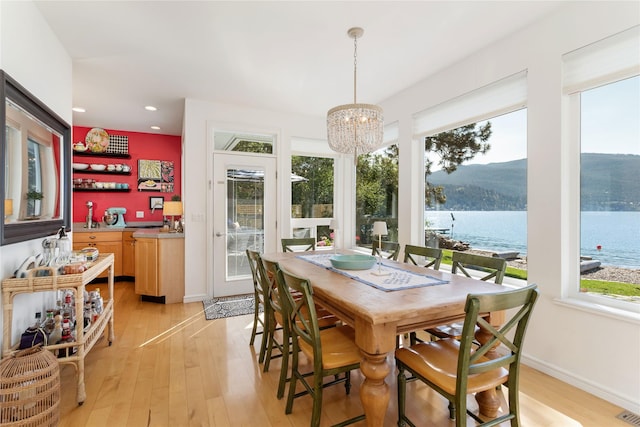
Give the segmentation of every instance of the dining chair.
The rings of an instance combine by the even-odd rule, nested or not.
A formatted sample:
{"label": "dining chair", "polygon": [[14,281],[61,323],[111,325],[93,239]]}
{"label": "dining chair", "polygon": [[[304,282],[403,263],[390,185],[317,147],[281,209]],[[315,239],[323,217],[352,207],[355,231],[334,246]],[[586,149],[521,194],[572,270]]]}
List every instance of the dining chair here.
{"label": "dining chair", "polygon": [[[313,405],[310,426],[319,427],[322,409],[323,388],[344,382],[347,396],[351,386],[350,371],[359,368],[362,356],[358,347],[355,343],[355,330],[349,326],[343,325],[320,330],[311,283],[306,279],[289,273],[278,267],[277,272],[277,283],[290,323],[292,339],[292,373],[285,412],[287,415],[292,412],[294,399],[307,394],[312,395]],[[303,353],[313,366],[313,372],[300,372],[299,352]],[[365,419],[364,415],[360,415],[337,424],[342,427]],[[305,389],[296,394],[296,387],[299,380]],[[292,292],[297,292],[301,296],[295,300]],[[324,377],[333,377],[331,380],[324,382]],[[307,377],[312,377],[312,381],[307,381]]]}
{"label": "dining chair", "polygon": [[384,241],[380,242],[375,239],[372,243],[372,255],[380,257],[380,256],[384,256],[388,259],[392,259],[397,261],[399,255],[400,249],[400,244],[397,242]]}
{"label": "dining chair", "polygon": [[[421,265],[427,268],[431,268],[435,270],[439,270],[442,258],[442,250],[438,248],[411,245],[407,244],[404,249],[404,262],[406,263],[410,262],[414,265]],[[418,261],[422,256],[424,259],[424,263]]]}
{"label": "dining chair", "polygon": [[[416,425],[407,418],[405,411],[407,395],[406,383],[417,379],[423,382],[449,400],[450,419],[455,419],[456,427],[467,426],[467,413],[483,426],[494,426],[510,420],[512,426],[519,426],[519,407],[518,394],[520,362],[526,329],[538,294],[537,285],[533,284],[523,288],[488,294],[469,294],[466,299],[464,325],[460,340],[450,338],[428,342],[424,342],[395,350],[395,356],[397,369],[398,405],[399,418],[398,425]],[[506,384],[508,391],[508,412],[492,420],[485,422],[467,408],[467,395],[494,389],[502,384]],[[487,312],[510,310],[511,315],[500,328],[495,328],[483,318]],[[474,336],[477,323],[488,333],[488,339],[481,345],[474,344]],[[499,345],[497,354],[493,354],[494,348]]]}
{"label": "dining chair", "polygon": [[[288,376],[288,364],[291,351],[291,340],[290,323],[284,309],[283,295],[279,291],[276,280],[278,263],[266,259],[262,259],[262,263],[258,267],[258,273],[263,279],[265,289],[268,289],[268,295],[267,300],[271,307],[271,312],[273,316],[270,326],[270,330],[266,341],[267,345],[263,368],[264,372],[268,372],[271,359],[279,357],[282,357],[281,369],[277,394],[277,398],[280,399],[284,396],[286,385],[290,380]],[[316,312],[320,329],[337,326],[339,319],[321,307],[316,306]],[[282,339],[279,341],[275,331],[281,330]],[[300,298],[300,293],[294,293],[293,297],[295,301]],[[273,352],[274,349],[278,351],[274,356]]]}
{"label": "dining chair", "polygon": [[261,258],[259,252],[246,249],[246,253],[251,271],[252,275],[255,305],[254,310],[253,326],[250,341],[250,346],[254,345],[256,335],[263,335],[260,348],[259,357],[259,363],[263,362],[265,357],[267,346],[267,336],[269,332],[267,305],[266,300],[267,291],[264,287],[264,282],[259,275],[258,267],[261,263]]}
{"label": "dining chair", "polygon": [[[452,256],[452,267],[451,272],[454,274],[461,274],[467,277],[474,277],[483,281],[492,281],[497,284],[502,284],[507,264],[505,259],[457,251],[453,251]],[[462,330],[462,323],[453,323],[449,324],[427,329],[428,333],[438,338],[459,338]],[[470,272],[480,273],[472,276]]]}
{"label": "dining chair", "polygon": [[315,250],[316,240],[312,237],[310,238],[282,238],[281,240],[282,248],[283,252],[310,251]]}

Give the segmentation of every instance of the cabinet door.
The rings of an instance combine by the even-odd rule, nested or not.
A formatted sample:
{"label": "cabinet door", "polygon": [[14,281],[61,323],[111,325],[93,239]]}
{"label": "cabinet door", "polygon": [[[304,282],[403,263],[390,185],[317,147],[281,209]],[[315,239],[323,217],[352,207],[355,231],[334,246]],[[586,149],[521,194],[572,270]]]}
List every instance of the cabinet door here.
{"label": "cabinet door", "polygon": [[158,270],[157,266],[158,258],[157,239],[138,238],[135,244],[135,262],[136,266],[135,293],[140,295],[159,296],[158,281]]}
{"label": "cabinet door", "polygon": [[[123,254],[122,245],[122,231],[88,232],[73,232],[73,249],[78,250],[87,247],[95,247],[101,253],[114,253],[114,276],[122,276],[122,258]],[[98,277],[108,277],[108,271],[101,273]]]}
{"label": "cabinet door", "polygon": [[133,234],[132,230],[123,232],[122,251],[122,274],[125,276],[135,277],[135,240],[132,236]]}

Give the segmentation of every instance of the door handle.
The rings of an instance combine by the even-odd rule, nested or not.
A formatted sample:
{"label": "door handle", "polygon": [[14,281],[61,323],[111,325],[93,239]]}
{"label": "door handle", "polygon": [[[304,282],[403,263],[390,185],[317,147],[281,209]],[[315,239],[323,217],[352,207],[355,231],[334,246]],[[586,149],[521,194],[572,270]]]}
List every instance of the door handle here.
{"label": "door handle", "polygon": [[226,235],[226,233],[217,232],[215,233],[216,237],[221,237]]}

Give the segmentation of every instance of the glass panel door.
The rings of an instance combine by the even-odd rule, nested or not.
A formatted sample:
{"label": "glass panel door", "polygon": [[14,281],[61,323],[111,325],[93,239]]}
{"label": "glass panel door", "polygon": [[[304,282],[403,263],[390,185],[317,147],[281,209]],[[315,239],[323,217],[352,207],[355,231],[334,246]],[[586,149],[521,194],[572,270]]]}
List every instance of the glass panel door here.
{"label": "glass panel door", "polygon": [[265,253],[265,241],[273,241],[275,236],[275,158],[270,157],[228,154],[214,154],[214,179],[214,296],[236,295],[253,292],[251,273],[246,253],[247,249]]}

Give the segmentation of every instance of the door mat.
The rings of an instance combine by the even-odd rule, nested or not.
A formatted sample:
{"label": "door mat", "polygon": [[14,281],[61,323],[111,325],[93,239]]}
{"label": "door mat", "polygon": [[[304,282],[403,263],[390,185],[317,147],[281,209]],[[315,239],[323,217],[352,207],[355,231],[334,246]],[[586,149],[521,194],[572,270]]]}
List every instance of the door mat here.
{"label": "door mat", "polygon": [[[205,316],[207,320],[250,314],[254,313],[255,303],[253,294],[245,294],[247,295],[242,295],[227,297],[220,297],[204,300],[203,301]],[[260,312],[262,312],[262,307],[260,307]]]}

